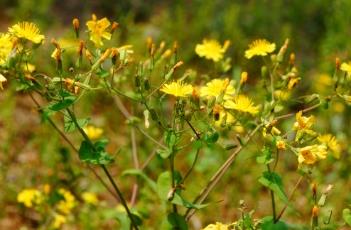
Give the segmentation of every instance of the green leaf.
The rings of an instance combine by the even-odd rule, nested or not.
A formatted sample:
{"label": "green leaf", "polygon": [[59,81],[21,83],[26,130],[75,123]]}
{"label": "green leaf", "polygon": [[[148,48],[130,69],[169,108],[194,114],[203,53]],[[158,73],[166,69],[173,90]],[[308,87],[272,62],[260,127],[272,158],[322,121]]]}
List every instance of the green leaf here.
{"label": "green leaf", "polygon": [[88,163],[95,164],[99,164],[105,165],[110,163],[113,162],[113,158],[101,147],[105,143],[103,142],[98,142],[93,146],[88,142],[84,140],[81,144],[79,151],[79,156],[82,161]]}
{"label": "green leaf", "polygon": [[272,153],[271,149],[265,146],[263,149],[262,154],[262,155],[256,157],[256,159],[257,163],[262,164],[267,164],[271,163],[274,159],[272,157]]}
{"label": "green leaf", "polygon": [[166,159],[172,154],[172,151],[168,149],[160,149],[156,151],[157,154],[161,156],[161,158]]}
{"label": "green leaf", "polygon": [[200,209],[204,208],[208,206],[208,204],[194,204],[184,199],[180,194],[176,193],[175,192],[174,197],[172,200],[172,203],[175,204],[182,206],[187,208]]}
{"label": "green leaf", "polygon": [[286,223],[282,221],[279,221],[276,223],[275,224],[272,217],[266,217],[264,218],[263,218],[260,226],[262,230],[288,230],[288,227]]}
{"label": "green leaf", "polygon": [[70,96],[63,99],[63,100],[58,102],[54,104],[51,104],[48,108],[53,111],[59,111],[63,109],[67,108],[75,102],[76,97],[72,96]]}
{"label": "green leaf", "polygon": [[122,174],[122,176],[127,175],[134,175],[139,177],[143,179],[150,187],[153,191],[157,192],[157,184],[145,174],[142,170],[138,169],[127,169],[129,170],[125,170]]}
{"label": "green leaf", "polygon": [[264,175],[259,178],[259,182],[264,186],[268,188],[274,192],[274,194],[278,196],[284,203],[288,204],[289,202],[284,190],[281,177],[277,174],[273,172],[269,172],[267,171],[262,174]]}
{"label": "green leaf", "polygon": [[164,172],[160,174],[157,180],[157,192],[161,200],[163,200],[167,201],[168,199],[168,195],[172,188],[171,180],[171,176],[170,172]]}
{"label": "green leaf", "polygon": [[209,132],[205,135],[204,139],[207,144],[213,144],[217,142],[219,138],[219,133],[217,132]]}
{"label": "green leaf", "polygon": [[182,216],[176,213],[171,213],[167,216],[168,222],[172,225],[172,229],[181,230],[188,230],[187,221],[186,223],[185,217]]}
{"label": "green leaf", "polygon": [[168,147],[172,149],[176,144],[177,143],[177,139],[178,139],[174,131],[172,130],[170,130],[166,132],[165,137],[165,143],[166,143]]}
{"label": "green leaf", "polygon": [[344,221],[350,226],[351,226],[351,213],[350,209],[346,208],[345,210],[344,208],[342,213]]}
{"label": "green leaf", "polygon": [[[71,118],[72,117],[66,116],[64,116],[64,131],[67,132],[73,132],[77,128],[75,124]],[[77,121],[78,125],[82,128],[88,124],[89,120],[89,118],[85,118],[87,119],[77,119]]]}

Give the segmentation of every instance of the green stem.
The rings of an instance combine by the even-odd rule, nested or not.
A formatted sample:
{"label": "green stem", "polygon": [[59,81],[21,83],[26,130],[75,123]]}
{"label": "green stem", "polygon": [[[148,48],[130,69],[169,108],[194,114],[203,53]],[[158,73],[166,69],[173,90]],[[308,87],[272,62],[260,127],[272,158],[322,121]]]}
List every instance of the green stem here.
{"label": "green stem", "polygon": [[[128,216],[131,222],[131,225],[137,230],[138,230],[138,227],[134,220],[133,216],[129,209],[126,201],[123,196],[123,195],[115,182],[112,177],[105,165],[100,164],[99,166],[101,167],[108,178],[114,189],[119,197],[120,200],[127,213]],[[66,110],[77,128],[81,134],[95,152],[96,150],[91,140],[90,139],[81,127],[80,127],[74,114],[71,110],[67,108]]]}
{"label": "green stem", "polygon": [[[275,198],[274,193],[271,189],[270,191],[270,195],[271,197],[272,207],[273,221],[275,224],[277,219],[276,216],[276,209]],[[268,172],[271,172],[271,170],[268,164],[267,167]]]}

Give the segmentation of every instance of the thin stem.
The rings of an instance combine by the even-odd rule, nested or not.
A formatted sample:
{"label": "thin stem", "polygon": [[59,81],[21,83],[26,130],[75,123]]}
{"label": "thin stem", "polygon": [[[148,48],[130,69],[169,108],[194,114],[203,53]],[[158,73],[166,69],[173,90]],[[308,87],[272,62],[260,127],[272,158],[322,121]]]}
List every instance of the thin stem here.
{"label": "thin stem", "polygon": [[[270,193],[272,206],[273,222],[276,223],[276,211],[275,198],[273,190],[270,190]],[[267,167],[268,172],[271,172],[271,170],[268,164]]]}
{"label": "thin stem", "polygon": [[[205,187],[200,193],[194,200],[193,203],[198,204],[202,204],[203,201],[207,198],[209,194],[217,184],[222,177],[229,168],[236,158],[236,157],[242,149],[244,145],[239,145],[234,151],[222,165],[215,173],[211,178],[207,185]],[[255,129],[247,135],[245,143],[246,145],[253,136],[263,125],[264,124],[259,124],[261,125],[257,125]],[[192,208],[188,208],[185,214],[185,217],[187,221],[188,221],[195,212],[195,211],[197,211]]]}
{"label": "thin stem", "polygon": [[[171,180],[172,188],[173,189],[175,190],[175,177],[174,162],[174,153],[172,153],[169,159],[170,163]],[[175,213],[179,212],[177,210],[177,208],[175,204],[171,205],[173,206],[173,212]]]}
{"label": "thin stem", "polygon": [[[293,196],[301,182],[302,182],[303,176],[300,176],[300,177],[294,187],[292,191],[289,196],[288,201],[289,203],[292,200]],[[285,204],[285,205],[279,214],[276,219],[276,222],[278,222],[284,213],[286,209],[288,206],[288,204]]]}
{"label": "thin stem", "polygon": [[[303,113],[313,110],[317,108],[321,105],[321,102],[318,103],[312,106],[302,110],[301,109],[302,113]],[[283,119],[285,119],[291,117],[295,115],[295,113],[290,113],[288,114],[282,115],[275,118],[275,120],[278,120],[276,121]]]}
{"label": "thin stem", "polygon": [[[79,152],[78,150],[68,138],[58,127],[50,117],[47,118],[47,119],[52,127],[54,128],[56,132],[58,132],[61,137],[68,143],[73,150],[77,153]],[[88,168],[96,177],[106,189],[109,193],[119,201],[119,199],[118,197],[104,181],[94,169],[94,168],[89,165],[87,165]],[[42,113],[41,107],[39,103],[34,97],[33,95],[29,93],[30,96],[33,101],[36,105],[38,109],[39,113]]]}
{"label": "thin stem", "polygon": [[[130,211],[126,202],[122,194],[117,185],[111,176],[108,170],[105,165],[100,164],[99,166],[103,169],[104,172],[107,176],[109,180],[116,192],[120,200],[126,211],[131,222],[131,225],[137,230],[138,230],[137,224],[135,222],[133,216]],[[76,127],[84,138],[88,143],[93,150],[96,151],[95,147],[91,140],[90,139],[81,127],[80,127],[74,114],[68,107],[66,110],[74,123]]]}
{"label": "thin stem", "polygon": [[186,182],[185,181],[191,173],[193,170],[197,162],[200,151],[200,149],[197,149],[194,160],[190,168],[185,175],[182,180],[182,183]]}
{"label": "thin stem", "polygon": [[[132,151],[132,155],[134,167],[135,169],[139,169],[139,161],[137,153],[137,145],[136,140],[135,131],[134,127],[131,127],[131,133]],[[132,191],[132,193],[130,202],[133,207],[135,203],[137,198],[138,190],[138,183],[134,183]]]}

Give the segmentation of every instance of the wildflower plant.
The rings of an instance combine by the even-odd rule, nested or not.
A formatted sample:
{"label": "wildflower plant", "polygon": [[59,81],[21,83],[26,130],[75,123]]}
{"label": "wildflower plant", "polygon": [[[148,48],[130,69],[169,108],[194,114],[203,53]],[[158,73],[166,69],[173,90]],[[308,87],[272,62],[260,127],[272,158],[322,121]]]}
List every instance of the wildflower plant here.
{"label": "wildflower plant", "polygon": [[[243,55],[248,59],[258,58],[260,74],[251,74],[250,70],[242,71],[237,75],[230,76],[231,65],[225,57],[230,42],[226,41],[223,45],[214,40],[204,40],[193,49],[195,54],[209,62],[221,62],[225,67],[206,78],[201,73],[190,69],[186,70],[178,52],[180,48],[176,43],[169,47],[162,41],[159,45],[149,38],[146,44],[146,56],[136,55],[131,45],[110,42],[119,24],[106,18],[99,19],[93,14],[92,19],[86,22],[85,30],[77,18],[72,22],[76,37],[70,45],[66,46],[56,38],[49,39],[41,33],[38,27],[30,22],[21,22],[9,28],[8,32],[0,34],[0,88],[5,90],[14,84],[18,90],[29,95],[44,123],[53,129],[92,172],[105,188],[122,206],[122,211],[116,217],[125,229],[140,229],[148,216],[140,214],[138,207],[138,186],[148,186],[153,191],[151,199],[156,199],[160,205],[159,214],[162,218],[159,229],[188,229],[188,222],[193,215],[211,205],[210,194],[233,164],[238,155],[254,140],[260,152],[256,157],[257,165],[265,169],[258,181],[270,194],[272,215],[253,220],[253,212],[243,211],[242,218],[226,224],[219,223],[210,224],[203,229],[267,229],[276,224],[281,229],[289,229],[289,225],[282,220],[286,209],[294,205],[293,195],[301,182],[313,180],[313,170],[318,169],[318,164],[330,155],[340,159],[342,147],[336,137],[314,129],[314,124],[318,118],[310,114],[337,99],[350,103],[351,93],[348,86],[350,69],[348,64],[336,65],[333,81],[335,89],[331,95],[323,96],[315,93],[299,96],[298,104],[291,96],[302,78],[295,63],[295,55],[288,52],[288,40],[280,47],[263,39],[253,41]],[[117,165],[124,156],[113,152],[103,128],[79,112],[83,99],[98,92],[113,100],[114,104],[127,121],[118,125],[127,127],[131,133],[131,148],[133,164],[126,170],[113,175],[110,170]],[[83,201],[91,205],[97,205],[99,201],[95,195],[87,192],[78,195],[60,187],[52,194],[30,189],[19,192],[18,201],[28,208],[42,205],[52,197],[60,197],[50,203],[52,211],[52,228],[58,228],[67,223],[79,202]],[[211,166],[215,169],[212,177],[208,178],[200,191],[188,193],[187,188],[198,181],[194,175],[202,154],[213,146],[228,152],[223,163]],[[287,156],[293,156],[296,173],[300,178],[289,196],[282,183],[295,183],[284,179],[276,166]],[[51,64],[55,65],[55,72],[40,72],[40,65],[29,69],[33,57],[44,42],[51,43]],[[141,167],[136,140],[136,131],[156,149],[147,162]],[[314,188],[313,194],[315,198],[311,207],[312,226],[316,228],[322,224],[317,219],[324,204],[317,202],[317,193]],[[156,158],[162,163],[157,172],[148,174],[148,162]],[[193,158],[186,168],[177,168],[177,162],[184,160],[184,154],[193,153]],[[121,188],[119,183],[129,176],[138,177],[129,188]],[[68,67],[66,53],[73,61],[73,65]],[[284,207],[279,211],[277,207],[278,199]],[[257,83],[256,87],[251,85],[250,80]],[[107,177],[102,179],[98,171]],[[295,104],[292,111],[289,104]],[[79,136],[80,143],[75,142]]]}

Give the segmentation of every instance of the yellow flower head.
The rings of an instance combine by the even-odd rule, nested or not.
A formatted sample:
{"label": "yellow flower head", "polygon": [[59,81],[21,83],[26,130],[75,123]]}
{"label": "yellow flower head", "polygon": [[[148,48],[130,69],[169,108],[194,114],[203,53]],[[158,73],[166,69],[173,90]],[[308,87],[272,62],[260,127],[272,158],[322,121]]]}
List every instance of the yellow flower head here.
{"label": "yellow flower head", "polygon": [[309,130],[312,126],[315,120],[314,116],[313,115],[308,117],[302,116],[302,111],[299,111],[296,115],[296,122],[294,124],[294,130]]}
{"label": "yellow flower head", "polygon": [[225,110],[221,105],[216,104],[213,108],[214,124],[217,127],[222,127],[226,125],[233,124],[237,121],[236,120],[234,116],[226,111]]}
{"label": "yellow flower head", "polygon": [[333,154],[334,157],[338,159],[340,158],[341,151],[341,147],[339,143],[335,137],[333,135],[329,134],[324,134],[326,135],[321,135],[318,137],[318,141],[323,144],[324,144],[330,149]]}
{"label": "yellow flower head", "polygon": [[69,214],[71,211],[75,206],[76,205],[75,198],[71,192],[62,188],[58,190],[58,193],[63,196],[63,200],[60,200],[57,204],[57,209],[64,214]]}
{"label": "yellow flower head", "polygon": [[0,32],[0,66],[2,66],[7,63],[8,60],[10,55],[13,48],[13,38],[8,34],[1,34]]}
{"label": "yellow flower head", "polygon": [[3,85],[1,85],[7,81],[7,80],[0,72],[0,89],[3,90]]}
{"label": "yellow flower head", "polygon": [[42,42],[45,38],[45,36],[41,34],[40,35],[40,31],[36,24],[29,22],[20,22],[9,28],[9,33],[15,37],[25,39],[37,44]]}
{"label": "yellow flower head", "polygon": [[229,225],[220,223],[221,222],[216,222],[216,224],[211,224],[205,227],[203,230],[229,230]]}
{"label": "yellow flower head", "polygon": [[90,39],[95,45],[95,46],[99,47],[103,45],[102,38],[109,40],[110,40],[112,35],[110,32],[106,31],[108,27],[109,27],[111,23],[110,22],[106,17],[99,20],[97,20],[97,18],[95,14],[92,15],[92,20],[88,21],[87,22],[86,24],[90,33]]}
{"label": "yellow flower head", "polygon": [[87,203],[89,204],[96,205],[98,203],[98,199],[95,193],[89,192],[84,192],[82,195],[82,199]]}
{"label": "yellow flower head", "polygon": [[203,97],[215,97],[217,98],[222,95],[225,100],[230,98],[231,97],[232,97],[235,92],[235,90],[231,84],[230,85],[229,79],[225,78],[227,79],[214,79],[206,84],[206,86],[203,86],[200,90],[200,96]]}
{"label": "yellow flower head", "polygon": [[164,84],[160,90],[161,91],[167,94],[174,95],[172,96],[179,97],[186,97],[191,94],[192,94],[193,90],[193,87],[189,84],[184,84],[182,81],[178,80],[179,81],[175,81],[169,84]]}
{"label": "yellow flower head", "polygon": [[52,223],[52,227],[53,229],[57,229],[61,228],[61,226],[67,222],[67,218],[63,215],[59,214],[55,214],[54,217],[54,219]]}
{"label": "yellow flower head", "polygon": [[217,62],[222,59],[225,52],[228,48],[230,44],[229,40],[228,42],[227,40],[222,47],[218,41],[214,40],[210,40],[204,39],[202,44],[197,44],[195,50],[196,54],[200,56],[200,57],[204,57],[207,59],[211,59],[215,62]]}
{"label": "yellow flower head", "polygon": [[17,202],[25,204],[23,205],[29,208],[34,206],[32,205],[34,204],[40,204],[43,200],[42,194],[39,190],[35,189],[25,189],[19,193],[17,197]]}
{"label": "yellow flower head", "polygon": [[301,148],[298,149],[298,161],[299,163],[310,164],[310,165],[316,163],[316,161],[321,159],[325,159],[327,155],[327,147],[324,145],[311,145],[313,146],[308,146]]}
{"label": "yellow flower head", "polygon": [[87,126],[83,128],[84,131],[91,140],[96,140],[100,138],[101,137],[103,133],[103,129],[90,125]]}
{"label": "yellow flower head", "polygon": [[345,72],[350,73],[351,73],[351,64],[349,63],[344,63],[346,62],[342,63],[340,69]]}
{"label": "yellow flower head", "polygon": [[245,51],[245,56],[247,59],[251,59],[254,56],[265,56],[270,53],[271,53],[275,50],[276,46],[275,43],[271,43],[264,39],[254,40],[249,46],[249,49]]}
{"label": "yellow flower head", "polygon": [[281,150],[285,150],[286,148],[286,144],[284,140],[280,140],[276,142],[276,145],[277,149]]}
{"label": "yellow flower head", "polygon": [[228,100],[224,102],[224,107],[228,109],[233,109],[241,112],[245,112],[249,113],[253,115],[257,114],[259,111],[259,106],[256,106],[252,103],[251,99],[244,95],[239,95],[230,100]]}

